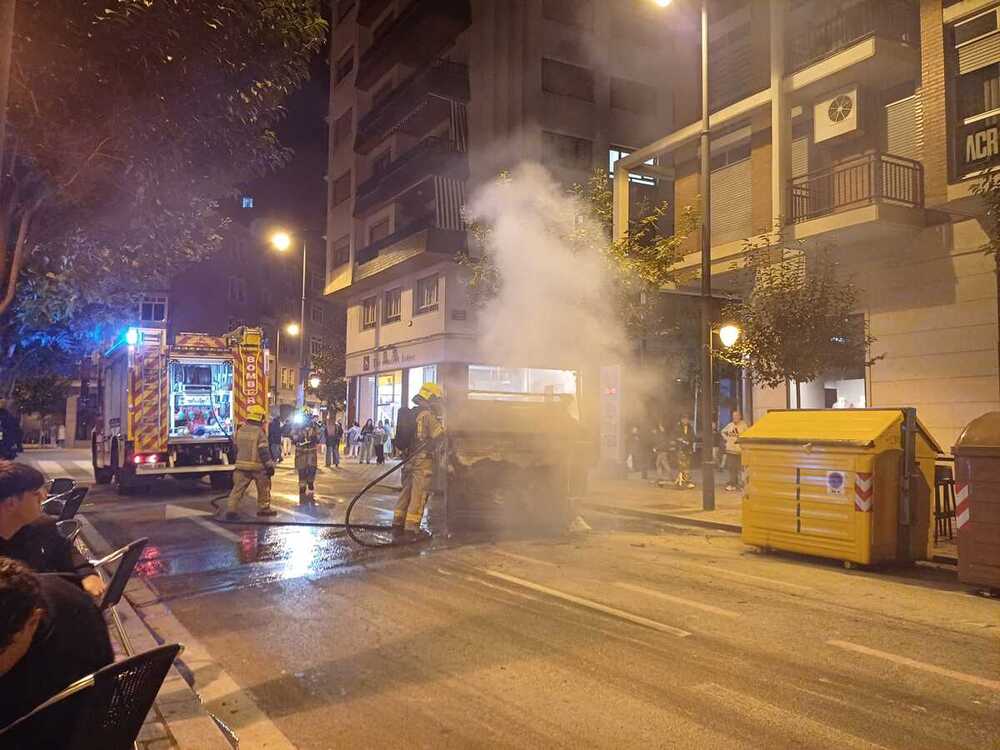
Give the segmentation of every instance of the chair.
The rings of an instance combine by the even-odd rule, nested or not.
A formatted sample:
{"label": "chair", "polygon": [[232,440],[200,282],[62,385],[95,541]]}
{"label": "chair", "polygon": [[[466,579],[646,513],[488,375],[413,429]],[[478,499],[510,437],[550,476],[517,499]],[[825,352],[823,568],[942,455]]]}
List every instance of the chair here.
{"label": "chair", "polygon": [[955,508],[955,495],[953,471],[950,466],[935,465],[935,498],[934,517],[935,523],[934,538],[936,543],[941,538],[954,539],[954,529],[953,525],[956,513]]}
{"label": "chair", "polygon": [[152,649],[107,666],[92,674],[82,678],[13,723],[0,730],[0,738],[13,728],[27,722],[35,723],[50,720],[70,720],[74,725],[62,750],[131,750],[147,715],[173,661],[182,650],[180,644],[169,644]]}
{"label": "chair", "polygon": [[106,610],[118,604],[122,597],[127,583],[137,564],[145,547],[148,543],[148,538],[140,538],[99,560],[90,561],[95,568],[102,568],[116,560],[120,561],[106,588],[104,596],[98,606],[102,610]]}
{"label": "chair", "polygon": [[47,493],[50,498],[67,493],[76,487],[76,482],[72,478],[66,477],[60,477],[52,480],[49,484],[48,491]]}
{"label": "chair", "polygon": [[66,521],[74,518],[89,491],[89,487],[76,487],[67,494],[61,511],[58,517],[59,521]]}
{"label": "chair", "polygon": [[61,520],[56,522],[57,529],[61,536],[66,539],[72,544],[78,536],[82,528],[80,522],[74,519]]}

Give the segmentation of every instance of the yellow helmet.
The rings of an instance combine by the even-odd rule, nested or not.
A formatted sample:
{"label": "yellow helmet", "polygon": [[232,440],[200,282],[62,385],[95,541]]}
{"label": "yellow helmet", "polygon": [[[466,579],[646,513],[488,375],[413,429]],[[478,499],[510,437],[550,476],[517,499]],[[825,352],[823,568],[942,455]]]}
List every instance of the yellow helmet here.
{"label": "yellow helmet", "polygon": [[250,405],[247,410],[247,420],[262,421],[266,416],[266,411],[263,406],[255,403]]}
{"label": "yellow helmet", "polygon": [[420,398],[424,400],[429,400],[433,398],[439,399],[443,399],[444,396],[444,392],[442,387],[436,383],[428,382],[423,384],[416,398]]}

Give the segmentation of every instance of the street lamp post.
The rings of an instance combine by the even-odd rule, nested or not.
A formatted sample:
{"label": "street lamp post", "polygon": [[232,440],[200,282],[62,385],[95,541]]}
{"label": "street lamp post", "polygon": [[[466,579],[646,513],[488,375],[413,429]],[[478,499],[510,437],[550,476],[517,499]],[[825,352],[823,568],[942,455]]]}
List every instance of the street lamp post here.
{"label": "street lamp post", "polygon": [[[304,404],[305,398],[305,382],[307,371],[305,348],[305,320],[307,289],[307,243],[303,236],[302,243],[302,268],[301,291],[300,320],[299,325],[302,337],[299,360],[299,375],[297,383],[297,407],[301,408]],[[277,231],[271,237],[271,245],[280,252],[286,252],[292,245],[292,237],[287,231]]]}
{"label": "street lamp post", "polygon": [[[712,351],[711,240],[710,126],[708,50],[709,41],[708,28],[708,0],[701,0],[700,15],[701,57],[701,124],[699,144],[700,156],[700,191],[702,202],[700,217],[701,279],[700,295],[701,319],[701,351],[702,357],[700,413],[700,430],[702,438],[702,501],[704,510],[715,510],[715,463],[712,449],[714,442],[713,418],[715,409]],[[672,0],[654,0],[662,8],[671,4]]]}

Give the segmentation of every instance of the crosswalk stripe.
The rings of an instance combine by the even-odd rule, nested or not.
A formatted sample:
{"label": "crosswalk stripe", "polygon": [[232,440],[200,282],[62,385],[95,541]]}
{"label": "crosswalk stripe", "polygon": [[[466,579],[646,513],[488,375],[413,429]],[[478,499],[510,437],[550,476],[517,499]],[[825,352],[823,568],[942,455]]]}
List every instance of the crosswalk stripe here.
{"label": "crosswalk stripe", "polygon": [[93,467],[91,461],[79,460],[73,462],[75,466],[81,468],[84,472],[88,474],[92,472]]}
{"label": "crosswalk stripe", "polygon": [[45,474],[50,478],[52,478],[63,475],[67,473],[60,462],[45,460],[39,460],[37,463],[40,471]]}

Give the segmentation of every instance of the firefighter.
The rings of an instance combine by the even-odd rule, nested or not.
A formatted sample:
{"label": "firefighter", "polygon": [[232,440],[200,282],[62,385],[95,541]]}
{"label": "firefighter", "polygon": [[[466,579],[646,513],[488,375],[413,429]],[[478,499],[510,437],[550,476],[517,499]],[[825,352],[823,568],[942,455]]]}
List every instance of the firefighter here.
{"label": "firefighter", "polygon": [[394,512],[393,529],[399,535],[407,528],[418,530],[428,498],[431,492],[434,468],[434,444],[445,432],[440,418],[443,405],[443,391],[440,385],[433,383],[425,383],[413,400],[415,406],[414,433],[410,442],[410,450],[418,452],[405,468],[402,489]]}
{"label": "firefighter", "polygon": [[270,506],[270,492],[271,478],[274,473],[274,464],[269,448],[267,435],[262,423],[266,415],[265,409],[256,403],[248,406],[246,423],[238,428],[235,438],[236,456],[233,487],[228,499],[227,506],[226,520],[235,520],[239,518],[238,508],[251,482],[256,485],[258,511],[257,517],[272,517],[277,514]]}
{"label": "firefighter", "polygon": [[308,409],[303,409],[301,416],[302,424],[294,428],[292,435],[295,449],[294,464],[298,474],[300,505],[315,505],[315,495],[314,484],[317,471],[317,449],[319,441],[319,430],[313,413]]}

